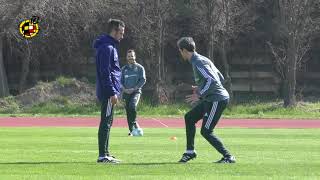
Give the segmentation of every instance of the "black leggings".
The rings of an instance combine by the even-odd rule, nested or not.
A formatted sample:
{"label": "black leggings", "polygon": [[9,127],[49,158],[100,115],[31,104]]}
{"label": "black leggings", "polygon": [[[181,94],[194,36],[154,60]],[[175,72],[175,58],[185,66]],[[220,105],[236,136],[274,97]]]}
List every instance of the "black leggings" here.
{"label": "black leggings", "polygon": [[134,128],[138,128],[139,126],[136,119],[137,115],[137,106],[139,102],[141,93],[137,92],[135,92],[131,94],[123,94],[123,98],[125,101],[125,107],[127,118],[128,125],[130,133],[133,129]]}
{"label": "black leggings", "polygon": [[103,157],[109,155],[109,137],[111,128],[113,121],[113,112],[114,107],[111,102],[110,98],[107,100],[102,102],[101,107],[101,119],[99,127],[98,136],[99,155],[99,157]]}
{"label": "black leggings", "polygon": [[187,150],[194,150],[194,140],[196,131],[196,127],[195,124],[201,119],[203,119],[201,130],[201,135],[220,153],[224,156],[230,156],[230,155],[229,151],[225,148],[222,142],[217,136],[213,134],[213,130],[217,124],[221,116],[229,101],[229,99],[217,102],[209,102],[203,101],[201,102],[187,113],[185,116],[186,133],[187,141]]}

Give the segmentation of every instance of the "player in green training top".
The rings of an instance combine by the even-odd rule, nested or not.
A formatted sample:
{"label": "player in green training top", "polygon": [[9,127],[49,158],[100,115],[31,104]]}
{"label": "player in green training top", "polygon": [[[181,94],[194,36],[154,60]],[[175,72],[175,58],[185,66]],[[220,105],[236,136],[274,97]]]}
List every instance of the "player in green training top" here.
{"label": "player in green training top", "polygon": [[146,77],[144,67],[136,62],[136,55],[134,50],[130,48],[127,52],[127,62],[129,63],[122,68],[121,85],[122,83],[123,98],[125,101],[125,107],[127,116],[127,120],[129,129],[129,136],[132,136],[132,133],[133,129],[139,128],[139,126],[136,119],[137,115],[137,113],[136,109],[142,92],[141,90],[144,85],[146,81]]}

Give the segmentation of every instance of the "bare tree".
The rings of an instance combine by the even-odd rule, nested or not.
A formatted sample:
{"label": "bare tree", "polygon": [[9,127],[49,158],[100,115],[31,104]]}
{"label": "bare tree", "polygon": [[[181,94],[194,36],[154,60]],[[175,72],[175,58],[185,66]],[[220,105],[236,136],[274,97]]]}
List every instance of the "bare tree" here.
{"label": "bare tree", "polygon": [[6,70],[4,66],[3,55],[3,40],[4,36],[3,33],[4,32],[0,33],[0,98],[9,95],[8,81],[7,80]]}
{"label": "bare tree", "polygon": [[245,2],[240,0],[203,0],[199,1],[195,0],[191,3],[198,10],[197,13],[201,14],[195,17],[199,19],[199,21],[204,21],[201,25],[201,31],[205,30],[208,41],[208,55],[210,59],[214,61],[214,50],[218,48],[222,63],[223,71],[225,78],[225,86],[229,93],[232,99],[233,95],[232,88],[232,83],[230,75],[229,55],[231,47],[230,46],[230,41],[236,38],[240,32],[245,32],[249,31],[253,29],[252,24],[256,17],[253,12],[255,3],[254,1]]}
{"label": "bare tree", "polygon": [[4,66],[4,58],[3,60],[4,53],[3,53],[5,48],[4,45],[4,41],[8,35],[9,34],[11,33],[10,28],[10,27],[14,25],[14,19],[15,15],[19,13],[22,10],[25,3],[24,2],[20,0],[13,3],[9,1],[1,0],[0,3],[0,16],[2,17],[0,21],[0,26],[2,27],[0,30],[0,97],[4,97],[8,95],[9,95],[8,81],[7,78],[6,70]]}
{"label": "bare tree", "polygon": [[0,35],[0,98],[9,95],[8,83],[7,78],[6,72],[3,61],[3,35]]}
{"label": "bare tree", "polygon": [[[90,28],[89,28],[95,21],[94,6],[98,1],[89,1],[91,2],[73,0],[63,1],[59,0],[55,1],[50,1],[46,0],[42,1],[38,0],[33,0],[29,1],[20,1],[16,2],[14,10],[6,20],[10,22],[6,27],[8,28],[6,35],[10,42],[11,47],[5,47],[6,50],[13,51],[21,63],[21,71],[19,81],[19,92],[21,92],[25,89],[27,80],[30,73],[30,66],[32,65],[38,68],[42,62],[54,64],[71,64],[72,62],[76,63],[78,57],[83,56],[80,43],[85,39],[91,37]],[[27,18],[31,18],[32,15],[36,15],[40,17],[40,32],[38,36],[31,39],[24,39],[17,30],[17,24]],[[9,1],[6,6],[10,6]],[[37,74],[35,77],[39,77]]]}
{"label": "bare tree", "polygon": [[149,80],[152,80],[151,83],[153,87],[155,87],[154,97],[154,101],[161,102],[162,96],[166,96],[164,90],[163,86],[165,79],[165,74],[166,70],[164,56],[164,49],[167,33],[167,22],[170,17],[170,12],[172,9],[171,3],[170,5],[171,0],[142,0],[138,2],[131,3],[131,9],[134,11],[130,11],[130,15],[136,17],[133,19],[129,16],[127,21],[130,27],[133,32],[132,36],[139,50],[145,54],[148,60],[144,62]]}
{"label": "bare tree", "polygon": [[307,60],[306,54],[310,49],[310,45],[313,35],[320,30],[319,17],[312,17],[312,15],[319,7],[319,2],[315,0],[275,0],[276,10],[275,27],[277,27],[275,36],[275,40],[267,42],[275,59],[277,69],[283,81],[284,89],[284,96],[283,98],[285,107],[289,107],[296,106],[296,74],[303,61]]}
{"label": "bare tree", "polygon": [[254,9],[256,1],[226,0],[221,0],[222,15],[220,19],[220,24],[219,28],[220,38],[219,42],[220,46],[220,53],[222,58],[222,62],[224,70],[225,80],[225,84],[226,88],[230,94],[231,98],[233,97],[232,84],[230,73],[230,67],[228,54],[230,53],[230,40],[235,39],[241,33],[247,33],[254,30],[253,23],[257,17],[255,14]]}
{"label": "bare tree", "polygon": [[217,0],[193,0],[192,2],[191,0],[191,5],[200,10],[194,13],[196,14],[198,13],[201,15],[195,15],[195,19],[199,22],[201,22],[202,20],[200,32],[201,31],[206,30],[205,33],[208,38],[208,47],[207,49],[208,53],[207,53],[209,58],[213,61],[214,61],[214,54],[215,48],[217,44],[217,31],[216,26],[217,26],[222,14],[222,10],[221,3]]}

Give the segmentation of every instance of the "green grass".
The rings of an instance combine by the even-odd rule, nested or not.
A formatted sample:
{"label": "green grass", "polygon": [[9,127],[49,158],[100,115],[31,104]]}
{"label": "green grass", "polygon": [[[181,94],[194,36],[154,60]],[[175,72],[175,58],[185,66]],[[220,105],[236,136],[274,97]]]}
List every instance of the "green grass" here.
{"label": "green grass", "polygon": [[62,86],[69,85],[70,85],[76,80],[73,78],[71,78],[63,76],[59,76],[56,80],[58,83],[59,84]]}
{"label": "green grass", "polygon": [[[212,163],[212,161],[219,159],[220,155],[197,133],[196,146],[198,154],[198,158],[188,164],[176,164],[185,148],[185,129],[144,129],[145,137],[126,137],[127,129],[117,128],[112,129],[111,136],[111,152],[124,162],[118,165],[96,164],[97,152],[97,128],[0,128],[0,179],[100,179],[198,179],[298,179],[320,179],[320,158],[319,154],[320,144],[319,139],[320,133],[319,129],[217,129],[216,132],[237,158],[238,163],[221,165]],[[170,140],[170,136],[177,136],[177,141]]]}
{"label": "green grass", "polygon": [[[278,118],[301,119],[308,118],[319,119],[320,115],[320,102],[311,102],[299,103],[296,108],[283,108],[281,101],[273,101],[271,102],[253,102],[233,104],[228,107],[223,114],[225,118]],[[94,103],[89,105],[76,104],[66,99],[61,98],[56,100],[39,104],[32,107],[21,108],[19,109],[14,102],[10,101],[12,108],[0,109],[0,116],[97,116],[100,112],[99,104]],[[164,105],[159,105],[155,106],[150,103],[142,101],[138,107],[138,115],[141,117],[183,117],[185,113],[189,111],[191,107],[184,103],[180,103]],[[117,117],[125,116],[125,111],[122,104],[118,105],[115,113]]]}
{"label": "green grass", "polygon": [[99,105],[95,104],[89,104],[83,105],[79,104],[75,104],[68,101],[62,104],[60,103],[62,102],[56,103],[58,102],[49,102],[41,103],[37,105],[32,106],[34,107],[24,109],[23,111],[27,116],[30,115],[50,115],[50,114],[54,116],[71,116],[76,115],[74,116],[85,115],[97,116],[100,112],[100,108]]}
{"label": "green grass", "polygon": [[19,113],[20,111],[19,105],[18,103],[13,96],[9,96],[7,97],[6,97],[2,99],[0,99],[0,114],[4,114]]}
{"label": "green grass", "polygon": [[[309,98],[309,102],[299,102],[296,108],[284,108],[281,100],[275,97],[243,95],[235,98],[233,103],[229,105],[223,114],[225,118],[278,118],[301,119],[307,118],[320,119],[320,100],[317,98]],[[73,102],[69,97],[63,96],[59,96],[49,101],[38,104],[35,104],[31,106],[23,106],[18,104],[14,97],[10,96],[2,99],[0,99],[0,116],[96,116],[100,114],[100,105],[95,102],[80,104],[82,103]],[[138,113],[140,117],[183,117],[185,113],[191,109],[191,106],[183,102],[178,102],[169,104],[155,105],[150,98],[143,96],[143,97],[138,106]],[[75,79],[60,77],[56,80],[61,86],[72,84]],[[115,113],[118,116],[125,116],[124,103],[121,101],[117,107]]]}
{"label": "green grass", "polygon": [[277,102],[251,103],[243,104],[239,104],[233,105],[227,109],[224,113],[224,117],[233,118],[280,118],[299,119],[308,118],[319,119],[320,115],[320,102],[299,103],[297,107],[293,108],[285,108],[283,107],[281,102],[279,101]]}
{"label": "green grass", "polygon": [[[232,104],[228,106],[228,107],[223,114],[224,118],[278,118],[301,119],[320,119],[320,101],[319,96],[307,96],[302,98],[307,102],[299,102],[297,107],[293,108],[285,108],[281,105],[283,104],[279,97],[274,94],[265,94],[241,93],[234,96]],[[15,116],[67,116],[98,116],[100,113],[100,105],[93,101],[92,99],[87,102],[80,102],[67,96],[60,95],[45,102],[29,105],[24,105],[15,97],[11,96],[3,98],[0,98],[0,117]],[[144,94],[138,108],[138,115],[141,117],[175,117],[180,118],[191,109],[191,106],[183,102],[176,102],[169,104],[155,105],[151,98]],[[72,85],[79,87],[78,81],[74,78],[59,76],[54,82],[48,83],[39,81],[35,87],[43,91],[47,90],[49,93],[50,87],[57,84],[62,87]],[[126,115],[122,101],[117,107],[115,113],[119,117],[123,117]],[[87,82],[89,80],[84,80],[83,82],[87,83],[88,87],[95,85]]]}

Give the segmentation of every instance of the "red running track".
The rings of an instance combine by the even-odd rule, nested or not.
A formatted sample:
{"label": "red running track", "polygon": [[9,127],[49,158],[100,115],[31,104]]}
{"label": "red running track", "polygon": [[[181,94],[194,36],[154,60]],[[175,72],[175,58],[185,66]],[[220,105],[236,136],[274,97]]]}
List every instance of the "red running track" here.
{"label": "red running track", "polygon": [[[99,124],[99,118],[88,117],[0,117],[0,127],[97,127]],[[218,122],[218,127],[223,128],[288,128],[320,128],[320,119],[316,120],[316,119],[291,120],[287,119],[221,119],[219,123]],[[184,128],[184,120],[180,118],[142,118],[138,120],[141,127],[150,128]],[[113,127],[127,127],[127,123],[125,118],[115,118],[113,123]],[[201,126],[201,121],[197,123],[197,127]]]}

